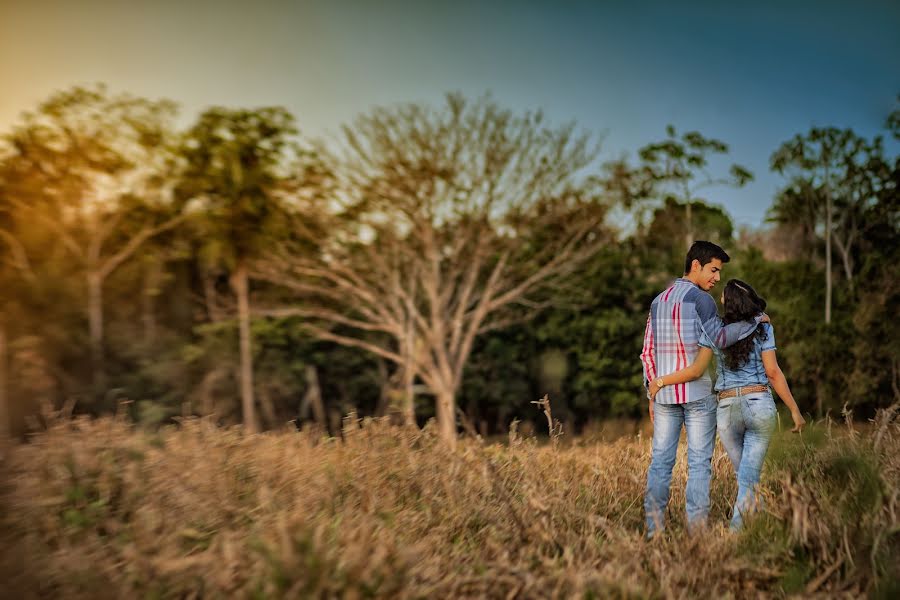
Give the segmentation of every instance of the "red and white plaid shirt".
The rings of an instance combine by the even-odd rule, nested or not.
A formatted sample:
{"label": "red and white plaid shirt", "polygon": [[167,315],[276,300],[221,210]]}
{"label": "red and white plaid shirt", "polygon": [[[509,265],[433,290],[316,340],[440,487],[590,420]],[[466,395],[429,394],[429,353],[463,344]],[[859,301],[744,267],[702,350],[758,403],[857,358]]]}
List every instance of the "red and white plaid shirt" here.
{"label": "red and white plaid shirt", "polygon": [[[640,356],[643,366],[645,387],[658,377],[668,375],[692,364],[699,351],[701,338],[708,339],[719,348],[724,348],[753,333],[757,325],[756,321],[743,321],[725,326],[718,314],[716,304],[712,297],[688,279],[680,278],[653,300],[645,331],[643,350]],[[699,378],[689,382],[664,387],[655,397],[655,401],[661,404],[682,404],[702,399],[712,394],[712,381],[707,372]]]}

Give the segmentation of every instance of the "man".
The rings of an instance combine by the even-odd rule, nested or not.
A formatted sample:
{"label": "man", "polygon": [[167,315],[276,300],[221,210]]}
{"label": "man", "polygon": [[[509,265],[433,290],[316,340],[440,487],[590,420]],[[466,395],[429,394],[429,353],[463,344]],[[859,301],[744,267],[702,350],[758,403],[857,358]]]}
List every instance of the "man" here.
{"label": "man", "polygon": [[660,388],[649,406],[653,430],[652,453],[644,502],[648,538],[664,528],[664,518],[682,425],[686,428],[688,448],[688,479],[686,493],[687,522],[689,531],[705,524],[709,509],[709,487],[716,428],[716,399],[708,373],[690,382],[663,387],[661,378],[691,364],[699,351],[699,341],[703,334],[722,349],[753,333],[758,322],[769,320],[763,314],[754,321],[735,323],[725,326],[718,314],[715,302],[708,292],[720,281],[722,266],[731,259],[722,248],[708,241],[695,241],[686,255],[684,274],[653,300],[647,323],[641,360],[643,364],[645,387],[654,386]]}

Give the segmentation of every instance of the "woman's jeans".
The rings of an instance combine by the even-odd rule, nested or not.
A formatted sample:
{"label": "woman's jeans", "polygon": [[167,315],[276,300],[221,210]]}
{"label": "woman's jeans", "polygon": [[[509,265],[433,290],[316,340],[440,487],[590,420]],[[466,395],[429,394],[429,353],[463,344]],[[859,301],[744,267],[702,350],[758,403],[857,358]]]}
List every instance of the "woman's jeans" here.
{"label": "woman's jeans", "polygon": [[734,467],[737,476],[738,490],[730,526],[734,530],[739,530],[742,526],[744,517],[757,509],[759,504],[756,492],[763,463],[776,422],[776,410],[773,398],[770,392],[756,393],[723,399],[719,402],[717,412],[717,426],[719,437]]}
{"label": "woman's jeans", "polygon": [[688,467],[688,478],[686,492],[687,523],[689,530],[706,522],[709,510],[709,487],[711,475],[711,460],[714,448],[716,425],[716,396],[712,394],[702,399],[685,404],[654,404],[654,420],[651,462],[648,473],[644,504],[646,519],[646,531],[648,538],[664,528],[664,516],[669,497],[670,486],[682,424],[686,428],[688,449],[687,453]]}

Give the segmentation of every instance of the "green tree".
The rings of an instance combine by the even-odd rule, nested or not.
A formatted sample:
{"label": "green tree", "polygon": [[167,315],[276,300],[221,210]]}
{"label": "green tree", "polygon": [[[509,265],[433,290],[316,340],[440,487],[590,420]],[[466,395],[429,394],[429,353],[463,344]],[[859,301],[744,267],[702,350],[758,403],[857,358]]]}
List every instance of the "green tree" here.
{"label": "green tree", "polygon": [[703,190],[718,186],[741,187],[753,179],[752,173],[741,165],[731,164],[727,176],[715,176],[709,172],[711,158],[729,153],[728,145],[719,140],[706,137],[694,130],[679,135],[673,125],[666,127],[666,139],[643,146],[638,152],[640,163],[637,167],[631,167],[624,159],[606,165],[606,184],[610,190],[618,195],[627,208],[644,204],[646,200],[653,199],[665,205],[679,204],[684,209],[683,226],[684,251],[697,237],[697,225],[694,213],[695,202],[705,200],[700,195]]}
{"label": "green tree", "polygon": [[802,223],[806,230],[824,238],[825,280],[825,324],[832,322],[833,283],[832,257],[835,246],[841,256],[846,279],[852,286],[854,271],[853,253],[865,228],[866,215],[877,203],[878,172],[884,168],[881,139],[877,137],[871,142],[855,134],[851,129],[826,128],[813,128],[805,135],[798,134],[780,146],[772,155],[770,161],[773,170],[790,177],[789,185],[778,195],[770,211],[770,219],[784,223]]}
{"label": "green tree", "polygon": [[[18,428],[13,425],[14,417],[10,399],[8,374],[9,368],[10,325],[22,317],[22,300],[27,289],[33,281],[35,276],[30,264],[26,250],[16,234],[14,220],[10,218],[9,207],[2,203],[2,192],[0,192],[0,288],[2,295],[0,299],[0,361],[0,439],[15,433]],[[10,293],[14,290],[18,290],[18,294]]]}
{"label": "green tree", "polygon": [[[873,175],[881,180],[875,185],[875,204],[865,212],[863,232],[860,236],[858,257],[859,287],[858,300],[852,316],[856,331],[851,348],[853,367],[848,378],[848,388],[854,397],[855,403],[877,407],[900,401],[900,342],[900,321],[896,317],[900,308],[900,153],[882,161],[870,161],[867,165],[877,167]],[[900,140],[900,109],[895,109],[886,120],[886,128],[895,140]]]}
{"label": "green tree", "polygon": [[175,107],[171,102],[147,100],[126,95],[112,96],[101,86],[93,89],[77,87],[53,95],[33,112],[27,112],[6,139],[11,151],[2,164],[5,200],[16,211],[16,218],[26,220],[51,232],[54,245],[59,245],[73,259],[86,287],[86,311],[89,325],[94,394],[104,393],[106,386],[103,284],[151,238],[178,225],[183,218],[175,209],[167,176],[172,164],[169,144]]}
{"label": "green tree", "polygon": [[259,431],[254,394],[250,318],[250,264],[287,231],[290,211],[285,200],[295,176],[296,161],[299,155],[295,136],[297,132],[293,116],[279,107],[245,110],[216,107],[206,110],[183,136],[179,150],[184,162],[179,176],[178,193],[185,200],[199,207],[199,213],[193,224],[201,243],[201,260],[210,270],[225,269],[229,272],[229,284],[236,299],[239,330],[241,400],[245,427],[252,432]]}
{"label": "green tree", "polygon": [[[686,222],[687,214],[684,205],[669,197],[663,205],[655,209],[648,228],[636,235],[640,247],[654,262],[658,271],[663,273],[670,279],[679,276],[684,271],[684,257],[686,252],[679,234],[687,229]],[[726,247],[733,238],[733,225],[730,218],[721,207],[698,201],[691,201],[692,236],[698,239],[712,240]]]}

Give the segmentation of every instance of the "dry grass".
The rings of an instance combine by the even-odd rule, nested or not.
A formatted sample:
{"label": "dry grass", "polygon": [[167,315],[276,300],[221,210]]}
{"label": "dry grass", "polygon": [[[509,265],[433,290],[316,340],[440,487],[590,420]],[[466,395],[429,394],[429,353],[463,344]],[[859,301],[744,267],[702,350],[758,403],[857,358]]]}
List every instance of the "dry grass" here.
{"label": "dry grass", "polygon": [[3,457],[2,577],[8,592],[20,597],[396,597],[423,598],[466,597],[764,597],[795,593],[854,597],[868,595],[888,597],[900,591],[900,425],[883,415],[883,422],[858,435],[842,425],[821,424],[800,436],[777,435],[762,480],[768,510],[738,536],[723,530],[735,489],[733,470],[720,448],[715,454],[710,531],[689,538],[683,531],[685,470],[683,455],[676,468],[667,536],[648,542],[642,538],[642,497],[650,446],[647,438],[633,437],[608,444],[539,445],[532,439],[512,439],[508,445],[486,446],[474,439],[464,440],[455,456],[444,450],[430,427],[422,431],[393,428],[388,423],[347,420],[344,441],[323,439],[307,431],[246,436],[196,419],[156,432],[143,431],[117,419],[61,421]]}

